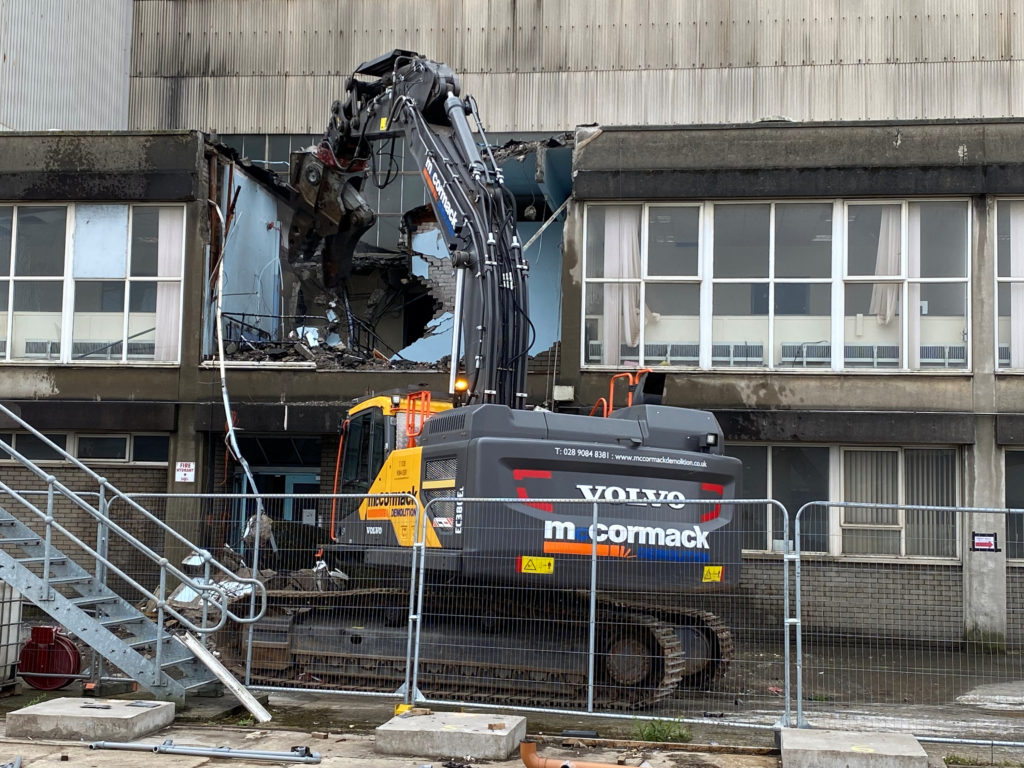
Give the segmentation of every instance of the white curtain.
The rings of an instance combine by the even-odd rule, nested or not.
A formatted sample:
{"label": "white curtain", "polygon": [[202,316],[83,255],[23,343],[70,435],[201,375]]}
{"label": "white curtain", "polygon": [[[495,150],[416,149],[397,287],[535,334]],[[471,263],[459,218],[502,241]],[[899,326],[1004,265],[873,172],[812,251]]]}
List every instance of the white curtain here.
{"label": "white curtain", "polygon": [[[621,345],[634,347],[639,345],[641,322],[639,282],[623,283],[604,283],[604,304],[602,318],[602,337],[604,341],[604,364],[619,364]],[[641,208],[637,206],[614,206],[605,208],[604,253],[604,277],[608,279],[637,280],[640,276],[640,234]]]}
{"label": "white curtain", "polygon": [[[881,213],[875,271],[875,276],[894,276],[899,274],[900,258],[900,207],[893,205],[882,206]],[[899,285],[894,283],[876,283],[873,287],[869,313],[876,315],[878,325],[889,325],[894,317],[897,309],[899,294]]]}
{"label": "white curtain", "polygon": [[1010,205],[1010,276],[1019,280],[1010,284],[1010,366],[1014,368],[1024,367],[1024,319],[1024,280],[1024,253],[1024,203],[1013,201]]}
{"label": "white curtain", "polygon": [[920,204],[909,205],[908,218],[908,275],[910,279],[908,286],[908,305],[907,309],[908,335],[908,350],[909,368],[920,368],[921,322],[920,283],[914,280],[921,276]]}
{"label": "white curtain", "polygon": [[173,278],[173,280],[161,280],[157,285],[154,360],[177,361],[180,336],[179,316],[180,298],[180,281],[182,266],[184,209],[180,207],[160,208],[158,223],[158,278]]}

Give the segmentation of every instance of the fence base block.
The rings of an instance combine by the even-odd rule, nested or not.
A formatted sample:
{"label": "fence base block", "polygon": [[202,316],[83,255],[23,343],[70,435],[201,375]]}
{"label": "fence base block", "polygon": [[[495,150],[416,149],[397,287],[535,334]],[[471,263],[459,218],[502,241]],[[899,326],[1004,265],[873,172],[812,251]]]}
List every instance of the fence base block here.
{"label": "fence base block", "polygon": [[410,714],[418,710],[414,709],[392,719],[376,728],[375,748],[378,753],[430,757],[472,756],[476,759],[504,760],[518,750],[519,742],[526,738],[526,719],[520,716],[500,715],[481,713],[451,713]]}
{"label": "fence base block", "polygon": [[906,734],[871,732],[850,732],[842,731],[784,728],[781,732],[781,748],[782,764],[789,768],[928,768],[928,756],[914,737]]}

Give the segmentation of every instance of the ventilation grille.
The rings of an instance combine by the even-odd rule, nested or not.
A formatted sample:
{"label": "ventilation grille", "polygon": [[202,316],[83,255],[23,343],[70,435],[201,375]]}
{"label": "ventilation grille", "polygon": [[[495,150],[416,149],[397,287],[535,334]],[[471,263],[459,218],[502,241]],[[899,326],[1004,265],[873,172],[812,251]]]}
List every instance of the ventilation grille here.
{"label": "ventilation grille", "polygon": [[465,428],[466,414],[463,410],[455,413],[446,413],[433,416],[426,423],[427,431],[432,434],[453,431],[458,431]]}
{"label": "ventilation grille", "polygon": [[456,477],[457,461],[453,456],[452,458],[436,459],[427,461],[424,471],[424,481],[433,481],[453,479]]}

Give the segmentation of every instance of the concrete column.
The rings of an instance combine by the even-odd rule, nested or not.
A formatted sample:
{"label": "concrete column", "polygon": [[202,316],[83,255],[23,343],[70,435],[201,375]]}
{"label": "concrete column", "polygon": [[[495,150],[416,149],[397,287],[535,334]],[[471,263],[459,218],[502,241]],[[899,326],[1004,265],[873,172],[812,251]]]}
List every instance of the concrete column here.
{"label": "concrete column", "polygon": [[[1005,540],[1006,534],[1005,515],[993,513],[971,513],[962,517],[964,631],[966,639],[982,643],[992,648],[1003,648],[1007,631],[1006,606],[1006,563]],[[995,418],[989,415],[979,415],[976,419],[976,442],[967,452],[967,504],[971,506],[997,508],[1002,507],[1003,467],[1002,451],[995,442]],[[974,533],[995,533],[1000,551],[972,551],[972,535]]]}
{"label": "concrete column", "polygon": [[[973,410],[975,414],[975,443],[966,450],[964,504],[974,507],[1003,508],[1004,466],[1002,451],[996,440],[995,418],[996,404],[994,351],[996,296],[994,288],[996,256],[995,219],[995,200],[978,197],[973,203],[973,261],[971,274],[973,385]],[[998,648],[1004,645],[1007,633],[1006,598],[1005,515],[990,513],[976,513],[962,516],[963,604],[965,638]],[[973,532],[996,534],[1001,551],[972,551]]]}
{"label": "concrete column", "polygon": [[[194,406],[182,405],[178,407],[177,430],[170,443],[170,464],[168,476],[168,494],[196,494],[202,492],[204,486],[201,480],[206,470],[204,443],[201,433],[196,430]],[[172,499],[167,500],[165,522],[190,541],[201,544],[203,503],[196,499]],[[189,554],[189,549],[168,534],[165,538],[164,555],[176,566],[180,567],[182,559]],[[178,462],[192,462],[195,471],[193,482],[175,482],[175,469]]]}

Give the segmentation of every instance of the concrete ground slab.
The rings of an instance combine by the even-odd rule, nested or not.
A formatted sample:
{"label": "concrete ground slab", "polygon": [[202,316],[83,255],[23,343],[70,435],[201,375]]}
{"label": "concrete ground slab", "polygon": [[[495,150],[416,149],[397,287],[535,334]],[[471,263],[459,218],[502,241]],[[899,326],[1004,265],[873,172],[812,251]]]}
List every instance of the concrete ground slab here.
{"label": "concrete ground slab", "polygon": [[889,768],[928,768],[928,755],[914,737],[906,734],[858,732],[788,728],[781,731],[781,748],[782,764],[787,768]]}
{"label": "concrete ground slab", "polygon": [[173,724],[175,709],[174,703],[140,700],[57,698],[38,703],[9,713],[6,719],[6,735],[10,738],[20,738],[127,742],[155,732]]}
{"label": "concrete ground slab", "polygon": [[526,736],[526,719],[522,716],[451,712],[422,714],[408,712],[393,718],[375,729],[377,752],[385,754],[464,759],[468,762],[479,759],[504,760],[518,750],[519,744]]}

